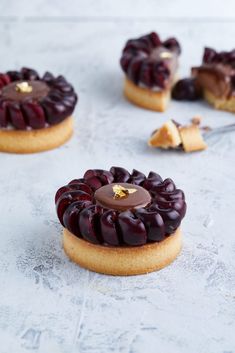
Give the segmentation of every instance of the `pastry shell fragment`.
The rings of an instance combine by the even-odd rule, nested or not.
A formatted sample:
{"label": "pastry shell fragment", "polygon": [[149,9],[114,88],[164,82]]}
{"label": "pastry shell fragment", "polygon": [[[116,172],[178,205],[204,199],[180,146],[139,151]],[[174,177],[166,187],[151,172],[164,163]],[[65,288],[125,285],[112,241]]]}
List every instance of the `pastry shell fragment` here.
{"label": "pastry shell fragment", "polygon": [[192,125],[191,125],[179,127],[179,131],[184,151],[187,152],[191,152],[196,151],[203,150],[207,148],[207,146],[203,139],[202,135],[198,126],[194,124]]}
{"label": "pastry shell fragment", "polygon": [[174,148],[178,147],[181,143],[181,139],[177,126],[174,124],[172,120],[169,120],[160,128],[153,133],[148,142],[149,146],[154,147],[160,147],[165,149],[170,148]]}

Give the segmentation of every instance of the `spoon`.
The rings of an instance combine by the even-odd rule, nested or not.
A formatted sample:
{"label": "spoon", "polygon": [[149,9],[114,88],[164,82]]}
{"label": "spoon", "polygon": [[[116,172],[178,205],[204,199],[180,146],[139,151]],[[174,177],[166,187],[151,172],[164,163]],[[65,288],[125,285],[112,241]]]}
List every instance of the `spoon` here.
{"label": "spoon", "polygon": [[203,137],[205,140],[211,137],[211,136],[227,132],[231,132],[231,131],[235,130],[235,123],[234,123],[232,124],[231,124],[223,126],[217,127],[205,132],[203,132]]}

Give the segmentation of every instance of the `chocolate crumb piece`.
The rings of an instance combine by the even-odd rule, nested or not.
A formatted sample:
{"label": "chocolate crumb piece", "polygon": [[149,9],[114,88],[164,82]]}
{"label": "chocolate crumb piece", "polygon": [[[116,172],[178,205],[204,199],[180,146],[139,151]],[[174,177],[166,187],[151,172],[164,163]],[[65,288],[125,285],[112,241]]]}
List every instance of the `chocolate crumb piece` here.
{"label": "chocolate crumb piece", "polygon": [[213,129],[209,126],[204,126],[200,128],[202,131],[207,132],[211,131]]}
{"label": "chocolate crumb piece", "polygon": [[175,126],[178,128],[183,125],[173,119],[170,120],[175,124]]}

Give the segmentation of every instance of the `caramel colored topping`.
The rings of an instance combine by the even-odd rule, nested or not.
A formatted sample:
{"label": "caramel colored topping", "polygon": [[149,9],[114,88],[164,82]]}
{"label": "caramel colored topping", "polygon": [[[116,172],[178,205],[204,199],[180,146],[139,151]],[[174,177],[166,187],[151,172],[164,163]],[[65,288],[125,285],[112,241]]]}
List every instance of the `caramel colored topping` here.
{"label": "caramel colored topping", "polygon": [[32,92],[32,88],[33,90],[32,86],[30,86],[28,82],[24,81],[23,82],[17,83],[15,87],[16,91],[20,93],[28,93]]}
{"label": "caramel colored topping", "polygon": [[131,188],[126,188],[120,185],[114,185],[113,187],[114,197],[112,198],[117,199],[118,199],[126,197],[130,194],[136,193],[137,189]]}

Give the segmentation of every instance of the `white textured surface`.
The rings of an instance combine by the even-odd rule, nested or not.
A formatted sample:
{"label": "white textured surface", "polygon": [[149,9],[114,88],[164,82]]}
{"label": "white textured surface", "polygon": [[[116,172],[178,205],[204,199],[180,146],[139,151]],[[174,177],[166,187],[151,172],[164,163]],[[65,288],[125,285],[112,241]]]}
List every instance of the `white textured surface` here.
{"label": "white textured surface", "polygon": [[[64,74],[75,86],[79,94],[80,100],[76,110],[76,134],[68,144],[54,151],[28,156],[1,154],[0,185],[0,331],[0,353],[23,353],[27,352],[46,353],[107,353],[112,352],[135,353],[235,353],[235,243],[234,230],[235,170],[234,163],[235,133],[210,139],[210,147],[207,151],[188,155],[176,152],[163,152],[149,149],[146,144],[149,133],[170,116],[184,123],[195,114],[202,114],[204,123],[213,126],[234,122],[234,115],[215,111],[203,103],[183,104],[173,102],[166,113],[160,114],[139,109],[127,103],[122,96],[122,74],[118,63],[122,46],[127,39],[155,29],[164,37],[173,34],[179,38],[183,46],[181,73],[188,74],[190,65],[199,63],[204,44],[226,49],[234,46],[235,29],[233,23],[215,19],[209,23],[202,18],[233,16],[232,12],[223,13],[221,3],[212,14],[209,4],[204,12],[199,2],[194,21],[183,20],[171,21],[167,17],[184,17],[189,15],[189,1],[164,1],[158,2],[150,1],[142,10],[141,1],[116,2],[113,9],[108,1],[68,2],[47,2],[42,0],[37,2],[15,1],[2,1],[0,5],[3,20],[0,24],[1,71],[26,65],[37,68],[41,73],[47,70]],[[165,177],[172,177],[186,194],[189,209],[183,225],[184,235],[184,246],[181,256],[169,267],[157,273],[129,278],[110,277],[91,273],[76,266],[67,259],[61,247],[61,229],[55,213],[53,200],[56,189],[73,178],[81,176],[87,168],[108,168],[113,164],[144,171],[155,170]],[[157,22],[158,8],[164,20]],[[61,19],[55,22],[50,16],[57,16]],[[45,13],[50,19],[41,18]],[[66,21],[62,16],[70,16]],[[80,19],[72,16],[85,16]]]}

